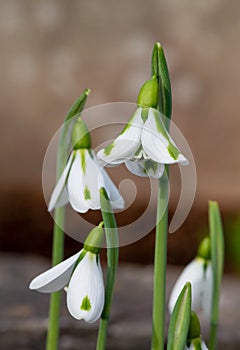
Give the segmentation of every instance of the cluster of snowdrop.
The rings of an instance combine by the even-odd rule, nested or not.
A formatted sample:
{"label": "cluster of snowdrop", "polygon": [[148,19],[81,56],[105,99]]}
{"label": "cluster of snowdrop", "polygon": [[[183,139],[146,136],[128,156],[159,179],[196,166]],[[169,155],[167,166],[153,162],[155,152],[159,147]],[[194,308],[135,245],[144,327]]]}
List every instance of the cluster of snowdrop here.
{"label": "cluster of snowdrop", "polygon": [[[124,162],[129,171],[138,176],[160,178],[164,173],[165,165],[177,163],[184,165],[188,164],[187,160],[173,141],[165,125],[164,116],[156,109],[158,101],[158,79],[154,76],[141,87],[138,99],[138,106],[127,125],[111,144],[98,152],[97,157],[91,147],[91,138],[86,125],[79,116],[72,129],[72,149],[65,167],[53,191],[49,204],[48,210],[63,206],[69,203],[74,210],[81,213],[86,213],[89,209],[96,210],[101,209],[100,196],[100,189],[104,188],[108,196],[113,209],[124,209],[124,200],[105,170],[104,166],[116,166]],[[101,224],[92,230],[87,238],[81,251],[36,277],[30,284],[30,288],[44,293],[51,293],[65,288],[67,299],[67,306],[70,313],[75,319],[82,319],[88,322],[95,322],[101,315],[104,305],[104,284],[100,261],[100,252],[104,231]],[[212,276],[211,269],[210,256],[200,249],[197,258],[186,267],[173,288],[169,303],[169,309],[171,313],[179,294],[186,282],[190,281],[192,285],[192,309],[197,310],[200,306],[209,311],[211,300]],[[186,349],[193,349],[191,338],[186,345]],[[202,349],[206,349],[205,343],[201,342]],[[196,337],[200,340],[200,334]]]}
{"label": "cluster of snowdrop", "polygon": [[[124,209],[124,201],[118,190],[104,169],[104,165],[114,166],[124,163],[131,172],[139,176],[148,176],[159,179],[163,174],[165,164],[181,163],[187,165],[187,161],[175,144],[165,126],[163,116],[155,109],[157,102],[158,86],[157,77],[153,78],[145,83],[140,91],[138,99],[138,107],[128,123],[117,138],[108,146],[104,149],[99,151],[97,158],[91,147],[91,139],[87,126],[79,116],[72,129],[72,150],[65,167],[58,181],[50,199],[48,210],[50,211],[57,207],[63,206],[70,202],[73,209],[80,213],[84,213],[91,209],[95,210],[100,209],[100,189],[105,188],[113,209]],[[99,253],[93,253],[84,248],[81,252],[55,266],[46,272],[35,278],[30,285],[31,289],[49,293],[59,290],[67,286],[67,305],[72,316],[78,319],[82,318],[89,322],[94,322],[100,315],[103,307],[104,297],[104,290],[99,257]],[[92,293],[86,293],[87,289]],[[149,95],[148,90],[153,92]]]}

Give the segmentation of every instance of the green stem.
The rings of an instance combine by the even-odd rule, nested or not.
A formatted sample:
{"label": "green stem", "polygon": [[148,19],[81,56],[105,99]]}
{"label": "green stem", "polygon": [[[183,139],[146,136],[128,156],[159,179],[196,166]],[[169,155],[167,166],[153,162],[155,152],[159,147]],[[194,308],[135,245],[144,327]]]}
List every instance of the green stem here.
{"label": "green stem", "polygon": [[[49,318],[48,331],[46,343],[46,350],[53,350],[58,349],[59,331],[60,310],[61,304],[61,292],[59,291],[51,294],[50,299]],[[55,265],[63,260],[64,246],[64,233],[62,229],[61,229],[64,225],[64,208],[62,207],[60,208],[56,208],[54,218],[55,222],[54,224],[53,241],[52,264]]]}
{"label": "green stem", "polygon": [[[57,158],[57,163],[56,180],[58,180],[65,166],[71,144],[70,143],[70,137],[72,125],[72,121],[74,121],[74,117],[83,110],[87,97],[90,92],[87,88],[81,96],[76,100],[71,108],[68,113],[61,133],[58,149]],[[49,313],[49,317],[48,330],[46,342],[46,350],[58,350],[59,334],[60,308],[61,306],[61,292],[59,291],[51,294],[50,300]],[[64,225],[64,217],[65,211],[64,207],[60,207],[55,209],[54,218],[53,238],[52,259],[52,264],[53,266],[59,263],[63,260],[64,250],[64,233],[63,229]]]}
{"label": "green stem", "polygon": [[[156,230],[155,245],[154,268],[153,304],[153,319],[152,342],[151,350],[163,350],[165,341],[165,310],[166,288],[166,275],[167,253],[168,217],[168,194],[169,190],[168,179],[168,166],[165,166],[165,171],[163,176],[159,180],[158,194],[157,215]],[[158,110],[167,117],[165,122],[167,130],[169,127],[169,122],[171,118],[172,104],[170,79],[164,51],[162,47],[159,43],[156,43],[153,48],[152,61],[152,73],[158,77],[159,83],[159,97]]]}
{"label": "green stem", "polygon": [[[166,293],[165,289],[166,283],[166,271],[167,249],[168,218],[168,177],[166,172],[159,180],[158,204],[157,211],[157,219],[156,230],[155,247],[154,270],[154,278],[153,301],[153,319],[152,350],[164,350],[165,328],[165,303]],[[165,208],[164,214],[162,208]]]}
{"label": "green stem", "polygon": [[113,212],[106,192],[103,187],[100,191],[101,204],[102,216],[103,218],[106,237],[107,249],[107,278],[105,292],[105,302],[103,311],[101,317],[99,327],[97,345],[96,350],[104,350],[106,347],[106,343],[108,327],[110,312],[115,280],[118,263],[119,252],[118,243],[118,235],[117,226]]}
{"label": "green stem", "polygon": [[222,278],[224,262],[224,238],[222,225],[220,212],[219,207],[217,202],[211,201],[209,203],[209,223],[211,242],[211,255],[213,275],[213,289],[212,300],[211,321],[211,325],[209,343],[209,350],[215,350],[217,347],[217,335],[219,312],[219,304]]}

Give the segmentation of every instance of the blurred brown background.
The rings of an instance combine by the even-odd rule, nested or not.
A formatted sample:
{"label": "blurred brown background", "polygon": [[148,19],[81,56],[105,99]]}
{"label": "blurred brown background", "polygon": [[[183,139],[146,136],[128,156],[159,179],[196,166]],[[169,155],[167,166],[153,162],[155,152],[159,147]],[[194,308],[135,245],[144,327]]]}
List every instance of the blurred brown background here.
{"label": "blurred brown background", "polygon": [[[0,203],[0,294],[1,306],[0,321],[1,349],[42,349],[45,336],[48,297],[27,292],[27,285],[32,277],[49,266],[53,221],[47,210],[42,191],[42,164],[47,147],[55,131],[60,127],[69,108],[78,95],[88,86],[92,90],[87,103],[87,107],[108,102],[135,102],[138,91],[142,83],[149,78],[151,53],[154,42],[160,41],[165,50],[172,82],[173,98],[173,120],[183,133],[191,147],[197,167],[197,190],[194,205],[187,219],[177,233],[169,236],[168,261],[173,264],[185,264],[195,255],[198,242],[207,231],[207,203],[209,199],[219,200],[224,222],[226,241],[226,272],[236,273],[232,281],[230,273],[226,278],[223,293],[221,343],[223,349],[237,349],[240,342],[236,309],[236,301],[239,296],[240,248],[240,191],[239,132],[240,128],[239,107],[240,45],[240,2],[236,0],[168,1],[148,0],[117,1],[37,0],[0,0],[0,65],[1,87],[0,99],[1,117],[0,138],[1,142]],[[116,289],[116,302],[113,307],[113,320],[110,339],[111,349],[146,349],[151,331],[151,306],[152,266],[124,268],[124,261],[147,265],[153,262],[154,232],[134,244],[120,249],[121,264]],[[85,334],[91,334],[87,341],[93,341],[96,334],[95,325],[92,333],[85,329],[85,324],[73,322],[65,311],[61,349],[79,349],[79,338],[85,342]],[[121,214],[118,219],[122,225],[144,209],[145,201],[142,182],[138,180],[140,196],[126,214]],[[177,179],[175,189],[171,194],[170,217],[174,212],[179,192]],[[70,238],[66,240],[66,256],[79,249],[79,244]],[[110,172],[118,181],[127,176],[126,169],[122,168]],[[88,213],[87,219],[95,221],[97,214]],[[171,284],[179,271],[175,269],[170,278]],[[125,345],[119,343],[118,339],[121,334]],[[133,301],[126,304],[126,295]],[[129,345],[130,338],[136,345]],[[136,293],[136,286],[142,294]]]}
{"label": "blurred brown background", "polygon": [[[196,162],[198,179],[196,198],[191,214],[178,233],[170,237],[169,254],[170,262],[184,263],[196,252],[189,252],[188,245],[196,244],[207,224],[207,201],[212,198],[219,201],[227,227],[232,227],[228,235],[232,240],[227,247],[237,265],[239,252],[236,248],[238,240],[239,188],[238,183],[240,175],[239,148],[239,91],[240,55],[239,42],[240,28],[239,15],[240,5],[238,1],[231,1],[231,6],[224,0],[203,1],[199,2],[173,0],[163,2],[153,1],[59,1],[1,0],[0,5],[1,83],[1,124],[0,135],[2,147],[0,151],[1,159],[0,188],[1,195],[0,226],[0,246],[2,250],[45,254],[50,255],[52,221],[47,212],[42,193],[41,177],[44,154],[53,134],[61,124],[68,109],[76,97],[88,86],[92,91],[86,106],[118,101],[135,102],[139,87],[149,77],[151,52],[154,41],[160,41],[165,49],[172,81],[173,97],[173,120],[184,134],[190,145]],[[121,250],[121,258],[141,262],[152,262],[153,236],[149,235],[142,243]],[[179,250],[179,245],[183,240],[186,244]],[[175,204],[171,202],[170,207],[173,212]],[[72,241],[66,247],[75,246]]]}

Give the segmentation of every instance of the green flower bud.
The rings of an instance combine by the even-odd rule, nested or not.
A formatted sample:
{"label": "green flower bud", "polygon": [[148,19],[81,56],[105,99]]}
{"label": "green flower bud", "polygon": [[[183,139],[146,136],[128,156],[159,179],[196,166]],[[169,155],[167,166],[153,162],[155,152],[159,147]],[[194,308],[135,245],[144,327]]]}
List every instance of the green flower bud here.
{"label": "green flower bud", "polygon": [[201,330],[200,323],[199,319],[197,315],[193,310],[191,313],[191,315],[189,329],[188,333],[187,340],[191,343],[192,340],[200,337],[201,333]]}
{"label": "green flower bud", "polygon": [[86,125],[82,120],[80,117],[79,117],[73,127],[72,132],[72,142],[73,148],[74,150],[86,148],[84,149],[90,149],[91,147],[91,140],[90,136],[89,131]]}
{"label": "green flower bud", "polygon": [[157,108],[158,104],[159,86],[157,77],[154,75],[151,79],[145,82],[141,88],[138,95],[137,104],[141,107],[148,107]]}
{"label": "green flower bud", "polygon": [[104,231],[102,227],[103,223],[102,221],[101,223],[90,232],[86,239],[84,243],[84,249],[87,251],[89,251],[95,254],[99,254],[100,252],[104,236]]}
{"label": "green flower bud", "polygon": [[211,244],[210,239],[209,237],[205,237],[201,242],[199,245],[198,250],[197,256],[205,260],[210,260],[211,258]]}

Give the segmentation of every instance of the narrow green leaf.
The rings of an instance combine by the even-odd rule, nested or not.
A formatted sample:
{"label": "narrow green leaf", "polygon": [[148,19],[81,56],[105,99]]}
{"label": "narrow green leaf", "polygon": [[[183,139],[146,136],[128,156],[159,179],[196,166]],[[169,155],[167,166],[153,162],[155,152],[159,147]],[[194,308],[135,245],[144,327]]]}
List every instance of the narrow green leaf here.
{"label": "narrow green leaf", "polygon": [[67,114],[66,121],[69,120],[77,114],[81,112],[83,109],[85,105],[86,101],[87,98],[90,93],[90,89],[85,89],[85,90],[75,101],[72,106],[69,110]]}
{"label": "narrow green leaf", "polygon": [[172,313],[169,326],[168,337],[168,341],[167,350],[184,350],[186,343],[189,329],[191,313],[191,285],[188,281],[183,288],[178,298]]}
{"label": "narrow green leaf", "polygon": [[224,238],[221,217],[219,207],[217,202],[211,201],[209,203],[209,224],[211,243],[211,257],[212,261],[213,281],[212,307],[211,314],[211,323],[210,342],[209,346],[210,350],[216,349],[217,335],[217,329],[219,314],[219,303],[221,286],[223,270],[224,262]]}
{"label": "narrow green leaf", "polygon": [[67,158],[69,154],[69,152],[71,148],[71,138],[72,128],[75,121],[75,117],[81,113],[85,105],[88,96],[90,92],[90,89],[86,89],[76,100],[68,112],[63,125],[59,142],[59,148],[57,158],[57,179],[59,178],[66,164]]}
{"label": "narrow green leaf", "polygon": [[169,119],[171,119],[172,109],[172,99],[171,86],[169,73],[167,64],[163,48],[160,45],[158,52],[158,64],[159,74],[161,81],[162,97],[162,107],[160,110],[162,109],[162,113]]}

